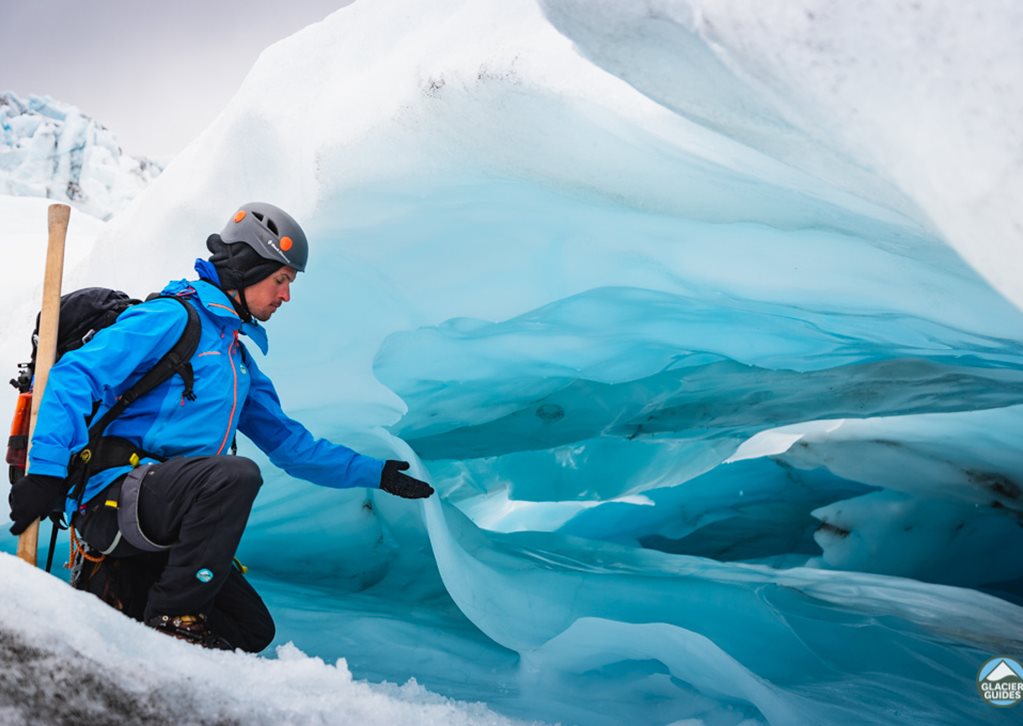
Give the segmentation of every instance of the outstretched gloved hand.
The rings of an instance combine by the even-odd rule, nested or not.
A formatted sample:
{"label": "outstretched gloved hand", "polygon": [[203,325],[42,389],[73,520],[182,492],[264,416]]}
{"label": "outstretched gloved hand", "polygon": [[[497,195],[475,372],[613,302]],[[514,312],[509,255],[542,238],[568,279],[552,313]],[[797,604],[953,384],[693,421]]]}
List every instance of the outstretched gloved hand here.
{"label": "outstretched gloved hand", "polygon": [[44,518],[56,510],[62,509],[67,490],[66,480],[58,477],[30,474],[24,476],[12,485],[9,496],[10,516],[14,523],[9,532],[14,535],[19,535],[35,520]]}
{"label": "outstretched gloved hand", "polygon": [[409,468],[409,463],[403,461],[387,460],[382,471],[380,488],[388,493],[405,498],[426,498],[432,495],[435,490],[428,484],[405,474],[401,472]]}

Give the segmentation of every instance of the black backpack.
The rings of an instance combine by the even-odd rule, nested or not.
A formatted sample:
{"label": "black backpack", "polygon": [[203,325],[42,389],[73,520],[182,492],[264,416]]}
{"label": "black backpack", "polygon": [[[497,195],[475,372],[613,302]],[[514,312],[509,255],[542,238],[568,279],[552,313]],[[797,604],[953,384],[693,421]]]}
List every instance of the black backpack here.
{"label": "black backpack", "polygon": [[[111,325],[124,310],[141,302],[120,291],[106,288],[92,287],[81,289],[67,294],[61,297],[57,345],[54,363],[66,353],[83,346],[100,330]],[[36,316],[36,323],[32,336],[32,352],[29,371],[33,375],[36,360],[41,313]]]}
{"label": "black backpack", "polygon": [[[66,294],[61,299],[55,362],[68,352],[80,348],[89,342],[98,331],[113,324],[123,311],[142,302],[129,296],[123,292],[107,288],[89,287]],[[185,330],[170,351],[161,358],[147,374],[121,396],[117,403],[102,417],[89,426],[89,442],[84,450],[93,450],[109,424],[115,419],[133,402],[176,374],[181,375],[185,383],[185,396],[190,399],[194,398],[192,391],[194,378],[190,360],[198,345],[202,327],[197,312],[184,298],[154,293],[147,300],[162,298],[178,300],[187,311],[188,319]],[[28,441],[27,416],[21,431],[13,429],[8,444],[7,461],[10,465],[9,476],[12,484],[24,474]],[[37,315],[35,328],[32,335],[32,354],[29,362],[18,364],[19,374],[11,383],[23,395],[30,395],[37,357],[40,316]]]}

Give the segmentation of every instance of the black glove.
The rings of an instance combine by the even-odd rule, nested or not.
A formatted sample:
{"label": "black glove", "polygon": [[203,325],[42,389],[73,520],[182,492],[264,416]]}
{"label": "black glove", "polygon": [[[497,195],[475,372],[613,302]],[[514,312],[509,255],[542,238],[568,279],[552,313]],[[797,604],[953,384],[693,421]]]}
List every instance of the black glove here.
{"label": "black glove", "polygon": [[9,496],[10,516],[14,523],[10,530],[11,534],[19,535],[33,522],[47,516],[56,510],[62,510],[68,487],[65,479],[52,476],[30,474],[23,477],[12,485]]}
{"label": "black glove", "polygon": [[435,490],[428,484],[400,472],[409,469],[409,463],[403,461],[387,460],[382,471],[380,488],[390,494],[405,498],[426,498],[432,495]]}

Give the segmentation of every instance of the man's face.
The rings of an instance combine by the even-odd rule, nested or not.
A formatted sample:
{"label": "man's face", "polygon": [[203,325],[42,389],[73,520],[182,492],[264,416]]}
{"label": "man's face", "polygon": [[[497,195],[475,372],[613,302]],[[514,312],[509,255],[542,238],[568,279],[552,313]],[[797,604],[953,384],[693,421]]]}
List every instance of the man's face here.
{"label": "man's face", "polygon": [[272,274],[260,281],[246,288],[244,292],[246,302],[253,317],[262,322],[266,322],[281,305],[290,300],[290,285],[295,281],[297,274],[295,270],[288,266],[282,266]]}

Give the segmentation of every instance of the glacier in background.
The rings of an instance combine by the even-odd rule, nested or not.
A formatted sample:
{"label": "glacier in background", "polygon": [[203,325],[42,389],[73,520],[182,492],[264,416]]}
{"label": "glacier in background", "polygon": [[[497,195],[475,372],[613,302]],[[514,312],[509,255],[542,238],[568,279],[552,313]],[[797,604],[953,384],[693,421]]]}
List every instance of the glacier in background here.
{"label": "glacier in background", "polygon": [[271,354],[265,364],[289,412],[317,432],[379,457],[407,457],[441,494],[424,504],[312,487],[265,466],[266,481],[239,553],[278,620],[278,638],[326,660],[344,656],[355,677],[419,684],[518,717],[585,723],[948,723],[997,717],[976,693],[975,674],[988,657],[1022,651],[1023,431],[1022,130],[1023,54],[1014,35],[1023,11],[1005,2],[974,11],[960,4],[798,2],[754,10],[739,2],[551,0],[408,2],[357,2],[265,51],[225,111],[128,210],[112,219],[70,281],[146,291],[187,270],[227,212],[246,200],[265,199],[292,211],[313,239],[312,258],[290,304],[270,324]]}
{"label": "glacier in background", "polygon": [[43,197],[68,204],[92,216],[107,220],[127,206],[133,198],[161,173],[163,167],[153,160],[133,157],[124,153],[111,131],[73,106],[59,102],[47,96],[31,96],[25,101],[9,91],[0,94],[0,195]]}

